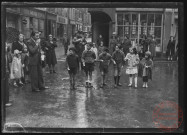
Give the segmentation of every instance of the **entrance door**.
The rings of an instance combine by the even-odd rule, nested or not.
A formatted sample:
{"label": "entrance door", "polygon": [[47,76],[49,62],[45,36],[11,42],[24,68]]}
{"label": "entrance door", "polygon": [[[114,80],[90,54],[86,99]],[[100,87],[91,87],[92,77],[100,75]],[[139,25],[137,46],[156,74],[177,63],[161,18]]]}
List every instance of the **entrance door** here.
{"label": "entrance door", "polygon": [[162,51],[162,33],[163,27],[162,22],[163,18],[161,13],[146,13],[128,12],[123,12],[121,13],[117,13],[117,32],[121,39],[124,39],[124,36],[128,36],[131,41],[135,41],[136,43],[140,44],[142,39],[143,35],[145,35],[148,37],[154,34],[156,38],[158,45],[160,45],[160,47],[157,47],[156,50],[158,52]]}

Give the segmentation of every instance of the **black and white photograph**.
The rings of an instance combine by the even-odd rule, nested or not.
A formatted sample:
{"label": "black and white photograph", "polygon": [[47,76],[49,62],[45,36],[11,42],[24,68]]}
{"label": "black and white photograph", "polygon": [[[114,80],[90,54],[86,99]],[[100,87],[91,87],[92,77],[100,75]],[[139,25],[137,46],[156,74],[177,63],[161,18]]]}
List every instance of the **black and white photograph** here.
{"label": "black and white photograph", "polygon": [[37,2],[1,2],[1,124],[1,129],[2,133],[51,133],[55,132],[68,133],[113,133],[117,132],[122,133],[184,133],[184,78],[184,8],[183,2]]}

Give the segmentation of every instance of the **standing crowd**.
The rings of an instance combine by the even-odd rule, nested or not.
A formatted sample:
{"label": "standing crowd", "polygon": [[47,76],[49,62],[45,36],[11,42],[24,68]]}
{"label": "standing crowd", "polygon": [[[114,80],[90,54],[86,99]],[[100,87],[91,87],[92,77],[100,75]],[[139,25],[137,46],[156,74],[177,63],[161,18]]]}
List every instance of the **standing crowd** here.
{"label": "standing crowd", "polygon": [[[50,88],[45,86],[45,72],[46,74],[45,68],[47,64],[48,66],[51,74],[56,73],[55,69],[55,65],[57,64],[55,49],[57,47],[56,40],[52,35],[49,35],[48,39],[43,39],[39,36],[41,36],[41,32],[36,32],[32,31],[30,39],[26,41],[23,34],[19,34],[18,39],[14,42],[13,42],[11,46],[7,43],[6,44],[6,73],[6,77],[8,84],[6,85],[12,85],[15,87],[20,87],[28,83],[30,83],[31,88],[32,92],[38,92]],[[9,87],[7,87],[6,94],[6,106],[10,106],[11,105],[9,101]]]}
{"label": "standing crowd", "polygon": [[106,84],[106,78],[108,71],[109,65],[113,62],[114,82],[114,87],[116,88],[123,85],[120,83],[121,71],[125,64],[126,66],[126,72],[129,76],[129,87],[131,87],[133,83],[133,77],[134,79],[134,85],[137,89],[137,82],[138,76],[142,77],[143,83],[143,87],[148,87],[148,79],[152,79],[152,75],[153,59],[156,54],[155,49],[157,45],[154,34],[150,40],[145,35],[142,39],[140,45],[137,45],[137,41],[131,41],[126,35],[123,41],[113,33],[108,46],[104,41],[102,35],[99,35],[98,39],[96,43],[92,42],[87,43],[86,37],[83,33],[79,32],[73,37],[72,45],[73,43],[74,47],[70,47],[66,59],[67,66],[68,72],[70,76],[70,89],[75,89],[75,77],[79,69],[85,71],[86,79],[85,86],[89,88],[92,87],[92,74],[97,64],[95,63],[99,63],[99,67],[101,74],[102,78],[100,87],[103,88]]}
{"label": "standing crowd", "polygon": [[[133,81],[134,78],[134,87],[137,88],[137,82],[138,76],[142,78],[143,83],[143,87],[148,87],[148,80],[152,78],[152,74],[153,60],[156,55],[155,49],[157,44],[154,34],[149,40],[145,35],[138,46],[137,41],[138,40],[132,41],[126,35],[122,41],[118,35],[118,38],[114,32],[107,46],[102,36],[100,34],[96,43],[92,42],[86,42],[87,35],[82,32],[77,32],[73,38],[71,43],[69,39],[65,33],[62,42],[64,46],[64,52],[66,56],[66,64],[67,68],[70,78],[70,89],[76,89],[75,84],[75,77],[79,69],[85,71],[86,81],[85,86],[89,88],[92,87],[92,74],[98,62],[102,78],[100,87],[102,88],[106,85],[106,81],[109,65],[113,62],[114,82],[114,87],[123,86],[120,82],[122,68],[126,65],[126,73],[129,77],[129,87],[132,87]],[[45,86],[45,72],[46,66],[48,66],[50,74],[56,73],[55,68],[57,61],[55,51],[57,44],[56,38],[53,38],[53,35],[50,34],[47,39],[40,38],[41,32],[32,32],[29,40],[25,41],[23,34],[20,34],[17,41],[13,42],[11,47],[6,44],[6,74],[9,84],[13,84],[13,86],[18,87],[28,83],[32,84],[31,85],[31,90],[34,92],[38,92],[50,88]],[[174,53],[174,49],[175,41],[172,36],[167,47],[168,60],[172,60]],[[8,95],[9,97],[8,89],[7,92],[6,102],[8,107],[9,100]],[[70,44],[74,44],[74,47],[69,47]]]}

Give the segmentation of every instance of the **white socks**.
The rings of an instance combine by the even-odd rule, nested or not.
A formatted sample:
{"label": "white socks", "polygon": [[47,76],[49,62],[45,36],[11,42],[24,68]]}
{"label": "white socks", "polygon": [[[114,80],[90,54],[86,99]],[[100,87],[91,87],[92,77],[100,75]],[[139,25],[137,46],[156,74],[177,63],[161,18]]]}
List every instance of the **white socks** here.
{"label": "white socks", "polygon": [[132,79],[134,78],[130,77],[129,78],[130,83],[132,86]]}
{"label": "white socks", "polygon": [[135,87],[137,87],[137,77],[134,78],[135,83]]}

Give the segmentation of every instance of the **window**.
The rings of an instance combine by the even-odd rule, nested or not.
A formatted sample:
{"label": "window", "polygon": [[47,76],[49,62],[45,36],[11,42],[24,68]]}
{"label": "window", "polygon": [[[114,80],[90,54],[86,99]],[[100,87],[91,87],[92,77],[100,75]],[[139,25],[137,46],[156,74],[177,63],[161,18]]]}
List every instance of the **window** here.
{"label": "window", "polygon": [[124,36],[128,36],[132,41],[138,39],[137,41],[141,41],[143,35],[151,36],[154,34],[159,44],[162,44],[162,14],[160,13],[145,13],[127,12],[120,12],[118,13],[117,14],[117,33],[122,39]]}

